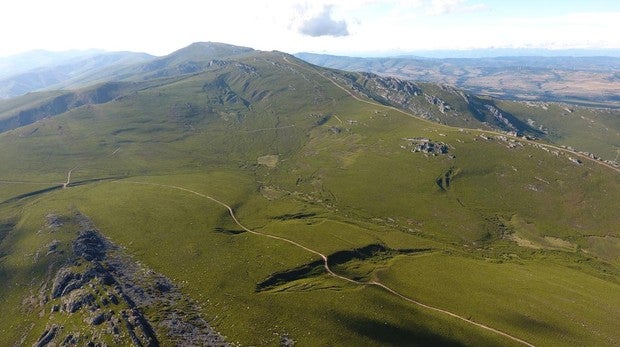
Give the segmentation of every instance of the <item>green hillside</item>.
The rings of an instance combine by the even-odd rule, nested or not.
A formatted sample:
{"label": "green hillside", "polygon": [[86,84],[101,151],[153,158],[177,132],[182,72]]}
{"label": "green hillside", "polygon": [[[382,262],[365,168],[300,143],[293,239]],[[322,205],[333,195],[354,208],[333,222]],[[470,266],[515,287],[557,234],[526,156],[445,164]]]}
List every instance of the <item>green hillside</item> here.
{"label": "green hillside", "polygon": [[[442,125],[370,99],[335,74],[279,52],[264,52],[218,44],[195,44],[147,66],[131,68],[109,99],[84,98],[108,83],[70,92],[83,98],[60,114],[0,133],[0,310],[0,345],[48,343],[84,345],[90,341],[118,345],[199,344],[286,345],[618,345],[620,338],[615,322],[620,320],[620,181],[617,168],[570,151],[498,132]],[[17,108],[31,101],[14,102]]]}
{"label": "green hillside", "polygon": [[447,85],[415,82],[365,73],[353,73],[333,70],[330,76],[340,83],[348,86],[359,96],[367,97],[386,105],[391,105],[411,112],[416,115],[439,123],[457,127],[497,130],[536,138],[549,143],[575,148],[580,151],[590,153],[599,159],[618,162],[618,150],[620,146],[620,131],[619,133],[620,110],[579,106],[563,103],[502,100],[479,96]]}

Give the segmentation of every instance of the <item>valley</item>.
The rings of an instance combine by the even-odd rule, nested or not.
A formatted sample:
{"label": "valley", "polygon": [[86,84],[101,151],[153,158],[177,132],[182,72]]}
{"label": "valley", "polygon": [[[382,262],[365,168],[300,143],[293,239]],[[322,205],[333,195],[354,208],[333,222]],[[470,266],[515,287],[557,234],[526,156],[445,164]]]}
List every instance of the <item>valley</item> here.
{"label": "valley", "polygon": [[[175,345],[191,340],[210,345],[559,345],[616,345],[620,339],[615,325],[620,305],[620,218],[620,182],[617,163],[618,117],[614,110],[601,112],[585,107],[551,103],[530,104],[490,99],[445,87],[321,68],[280,52],[266,52],[222,44],[197,43],[159,59],[124,67],[107,80],[97,73],[97,83],[68,91],[38,92],[0,102],[0,277],[0,307],[5,313],[0,320],[0,344],[71,345],[96,344]],[[54,294],[54,279],[70,272],[76,287],[64,287],[61,297]],[[584,123],[591,124],[589,136],[582,136]],[[110,295],[124,299],[111,304]]]}

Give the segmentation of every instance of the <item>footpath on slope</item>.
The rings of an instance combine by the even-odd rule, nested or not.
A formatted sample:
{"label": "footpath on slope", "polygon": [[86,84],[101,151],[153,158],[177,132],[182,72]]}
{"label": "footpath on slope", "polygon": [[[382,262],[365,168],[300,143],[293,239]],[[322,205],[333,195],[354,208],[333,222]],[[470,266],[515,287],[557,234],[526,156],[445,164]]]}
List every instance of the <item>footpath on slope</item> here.
{"label": "footpath on slope", "polygon": [[[324,78],[356,100],[368,104],[375,106],[387,108],[405,115],[411,117],[436,125],[442,125],[432,121],[415,115],[411,113],[393,106],[385,105],[369,100],[363,99],[359,97],[352,92],[321,72],[312,70],[311,68],[289,61],[286,56],[282,56],[284,61],[289,64],[318,74]],[[535,145],[542,146],[548,148],[550,148],[574,155],[611,169],[619,173],[620,173],[620,168],[611,165],[578,152],[557,146],[538,142],[515,136],[512,135],[491,130],[485,130],[469,129],[469,130],[504,136]]]}
{"label": "footpath on slope", "polygon": [[522,339],[491,327],[443,309],[426,304],[410,298],[400,293],[386,285],[378,281],[361,282],[335,273],[329,266],[328,257],[320,252],[312,249],[292,240],[282,237],[259,232],[251,229],[242,224],[237,218],[232,208],[227,204],[217,199],[205,194],[200,193],[190,189],[178,186],[146,182],[132,181],[114,181],[118,183],[139,184],[179,190],[205,198],[227,209],[231,217],[236,224],[245,231],[251,234],[276,240],[288,243],[320,257],[323,261],[323,266],[327,273],[336,278],[358,285],[370,285],[379,287],[396,296],[406,301],[427,309],[447,315],[483,329],[492,332],[509,339],[527,346],[534,347],[534,345]]}

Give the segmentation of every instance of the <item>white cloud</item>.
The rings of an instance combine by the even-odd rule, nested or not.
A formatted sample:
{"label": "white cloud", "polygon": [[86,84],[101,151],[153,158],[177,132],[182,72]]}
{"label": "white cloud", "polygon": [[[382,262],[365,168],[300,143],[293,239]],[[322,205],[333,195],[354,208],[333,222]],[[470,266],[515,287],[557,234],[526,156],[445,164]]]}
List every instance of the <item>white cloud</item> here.
{"label": "white cloud", "polygon": [[347,24],[344,20],[336,20],[332,18],[332,5],[325,5],[321,11],[316,15],[303,21],[299,27],[298,31],[302,34],[314,37],[327,36],[331,36],[336,37],[349,35]]}
{"label": "white cloud", "polygon": [[[252,1],[242,0],[211,1],[181,0],[166,2],[147,0],[110,0],[98,3],[81,0],[4,0],[2,11],[0,56],[36,48],[59,50],[95,48],[141,51],[162,55],[197,41],[218,41],[265,50],[279,50],[292,53],[306,51],[354,54],[373,52],[393,53],[424,49],[450,49],[533,46],[540,47],[620,47],[620,6],[609,5],[606,13],[581,11],[570,14],[544,16],[533,7],[531,16],[523,15],[516,17],[506,11],[501,11],[504,1],[494,1],[489,11],[479,11],[487,0],[259,0]],[[299,32],[305,22],[305,32],[315,35],[305,35]],[[324,19],[310,26],[314,17]]]}

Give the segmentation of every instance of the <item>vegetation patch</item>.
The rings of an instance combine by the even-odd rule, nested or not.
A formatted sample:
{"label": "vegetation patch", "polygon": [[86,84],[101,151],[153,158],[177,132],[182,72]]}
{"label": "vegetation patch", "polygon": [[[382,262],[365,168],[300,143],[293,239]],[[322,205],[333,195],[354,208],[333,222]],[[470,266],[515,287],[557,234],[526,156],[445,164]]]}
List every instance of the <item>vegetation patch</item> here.
{"label": "vegetation patch", "polygon": [[515,242],[520,246],[535,249],[550,249],[570,251],[577,251],[577,245],[572,243],[571,242],[557,237],[540,235],[534,223],[528,223],[520,217],[514,214],[508,224],[513,232],[511,233],[505,233],[505,237]]}

